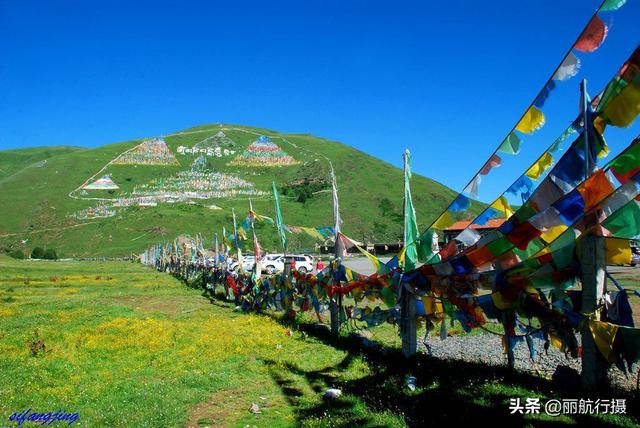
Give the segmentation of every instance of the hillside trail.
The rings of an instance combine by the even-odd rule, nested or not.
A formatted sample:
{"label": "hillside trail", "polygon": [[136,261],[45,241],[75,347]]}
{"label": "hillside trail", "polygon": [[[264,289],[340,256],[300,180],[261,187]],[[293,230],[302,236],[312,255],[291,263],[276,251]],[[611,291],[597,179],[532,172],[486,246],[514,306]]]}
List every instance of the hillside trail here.
{"label": "hillside trail", "polygon": [[0,234],[0,238],[21,235],[27,235],[35,233],[45,232],[52,231],[57,231],[71,229],[92,224],[97,222],[93,222],[77,223],[77,224],[55,228],[49,228],[34,230],[24,231],[20,232],[8,233]]}
{"label": "hillside trail", "polygon": [[26,169],[30,168],[37,167],[37,165],[47,161],[49,159],[43,159],[45,160],[40,160],[27,165],[14,172],[14,173],[2,179],[0,179],[0,185],[10,180],[26,170]]}

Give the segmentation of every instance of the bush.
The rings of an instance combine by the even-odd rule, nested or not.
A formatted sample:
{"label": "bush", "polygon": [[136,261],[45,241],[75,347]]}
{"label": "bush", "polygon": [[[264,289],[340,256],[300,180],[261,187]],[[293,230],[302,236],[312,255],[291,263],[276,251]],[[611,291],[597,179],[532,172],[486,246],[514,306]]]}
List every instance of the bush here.
{"label": "bush", "polygon": [[324,179],[311,179],[305,178],[292,183],[286,184],[282,189],[282,193],[286,196],[295,198],[297,202],[303,203],[312,198],[314,194],[329,187],[328,181]]}
{"label": "bush", "polygon": [[53,249],[47,249],[44,253],[44,254],[43,258],[47,260],[57,260],[58,258],[55,250]]}
{"label": "bush", "polygon": [[32,251],[31,256],[32,259],[40,259],[44,258],[44,256],[45,252],[43,248],[39,247],[35,247]]}
{"label": "bush", "polygon": [[20,250],[14,250],[9,253],[9,256],[15,259],[24,259],[25,257],[24,253]]}

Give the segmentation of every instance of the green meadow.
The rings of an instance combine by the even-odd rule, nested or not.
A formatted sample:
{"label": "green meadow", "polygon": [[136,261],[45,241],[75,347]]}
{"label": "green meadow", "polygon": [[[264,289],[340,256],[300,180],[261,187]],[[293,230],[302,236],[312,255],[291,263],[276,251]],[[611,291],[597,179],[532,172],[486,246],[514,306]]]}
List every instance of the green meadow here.
{"label": "green meadow", "polygon": [[[508,406],[510,397],[567,397],[547,380],[461,362],[446,362],[421,357],[407,364],[399,356],[390,327],[383,327],[378,338],[389,338],[388,351],[363,349],[349,336],[334,338],[324,329],[304,320],[288,324],[276,314],[238,313],[231,304],[206,295],[172,277],[129,262],[50,262],[16,261],[0,255],[0,425],[5,426],[10,415],[30,408],[36,412],[79,412],[75,426],[143,427],[264,426],[420,426],[429,422],[454,424],[487,422],[517,426],[532,424],[602,424],[606,426],[636,426],[632,416],[556,418],[538,415],[509,415]],[[330,387],[342,388],[343,394],[338,400],[325,401],[321,395]],[[417,374],[420,383],[414,392],[404,386],[406,372]]]}

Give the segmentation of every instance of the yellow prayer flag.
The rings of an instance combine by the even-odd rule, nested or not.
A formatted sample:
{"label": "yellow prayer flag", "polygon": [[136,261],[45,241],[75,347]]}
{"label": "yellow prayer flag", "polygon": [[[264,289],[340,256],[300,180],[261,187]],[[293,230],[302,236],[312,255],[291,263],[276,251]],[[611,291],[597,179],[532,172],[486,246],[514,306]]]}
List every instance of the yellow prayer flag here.
{"label": "yellow prayer flag", "polygon": [[375,270],[375,272],[380,274],[388,272],[389,270],[385,264],[381,262],[381,260],[377,257],[359,246],[355,247],[370,260]]}
{"label": "yellow prayer flag", "polygon": [[589,322],[589,327],[595,342],[598,348],[606,360],[612,364],[615,360],[615,355],[613,352],[613,343],[618,329],[617,325],[590,319]]}
{"label": "yellow prayer flag", "polygon": [[549,152],[545,152],[527,171],[525,175],[534,180],[537,180],[544,172],[548,168],[552,165],[553,161],[553,157]]}
{"label": "yellow prayer flag", "polygon": [[529,258],[536,258],[548,253],[552,252],[551,251],[550,247],[545,247],[543,248],[532,256]]}
{"label": "yellow prayer flag", "polygon": [[628,239],[609,238],[605,238],[605,249],[606,261],[608,265],[622,265],[631,263],[631,256],[632,258],[630,243]]}
{"label": "yellow prayer flag", "polygon": [[361,288],[363,287],[355,287],[351,292],[352,295],[355,301],[358,302],[362,301],[364,292],[365,291]]}
{"label": "yellow prayer flag", "polygon": [[311,237],[315,239],[320,241],[324,241],[325,239],[317,230],[317,229],[309,227],[300,227],[301,230]]}
{"label": "yellow prayer flag", "polygon": [[496,291],[492,293],[492,299],[495,306],[500,310],[509,309],[513,306],[513,302],[508,301],[504,299],[500,293]]}
{"label": "yellow prayer flag", "polygon": [[445,211],[436,221],[433,225],[432,227],[435,229],[442,230],[452,225],[455,221],[453,217],[449,211]]}
{"label": "yellow prayer flag", "polygon": [[512,216],[514,212],[510,206],[510,205],[505,196],[502,196],[492,204],[491,207],[497,210],[503,214],[506,219],[507,217],[507,219]]}
{"label": "yellow prayer flag", "polygon": [[549,335],[549,340],[551,345],[563,352],[567,351],[566,350],[566,346],[557,336],[550,332],[549,331],[548,337]]}
{"label": "yellow prayer flag", "polygon": [[603,116],[598,116],[594,119],[593,123],[594,127],[599,133],[602,136],[607,125],[606,121],[601,117]]}
{"label": "yellow prayer flag", "polygon": [[436,320],[444,319],[445,315],[443,305],[440,301],[437,301],[435,297],[431,296],[425,296],[427,295],[421,297],[423,304],[425,315],[426,316]]}
{"label": "yellow prayer flag", "polygon": [[405,255],[406,257],[407,246],[404,246],[401,250],[398,255],[398,262],[400,266],[402,266],[404,265]]}
{"label": "yellow prayer flag", "polygon": [[568,227],[565,225],[559,225],[547,229],[547,231],[543,233],[540,237],[541,238],[547,243],[551,243],[552,242],[560,236],[563,232],[567,230]]}
{"label": "yellow prayer flag", "polygon": [[531,134],[539,129],[543,126],[545,122],[545,118],[543,113],[535,106],[531,106],[527,111],[520,121],[516,126],[516,130],[523,133],[527,134]]}
{"label": "yellow prayer flag", "polygon": [[608,123],[618,127],[625,127],[629,126],[640,112],[640,79],[635,79],[631,82],[606,105],[603,110],[604,119]]}

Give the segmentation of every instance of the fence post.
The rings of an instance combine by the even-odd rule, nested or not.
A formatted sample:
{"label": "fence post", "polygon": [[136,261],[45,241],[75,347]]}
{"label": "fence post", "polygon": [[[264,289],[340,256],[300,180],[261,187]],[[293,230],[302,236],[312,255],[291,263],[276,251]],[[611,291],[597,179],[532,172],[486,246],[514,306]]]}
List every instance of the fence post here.
{"label": "fence post", "polygon": [[416,353],[417,345],[416,312],[416,304],[414,295],[408,291],[400,280],[400,330],[402,342],[402,350],[405,358],[410,358]]}
{"label": "fence post", "polygon": [[[343,296],[341,292],[336,293],[338,294],[330,298],[330,313],[331,321],[330,319],[331,330],[333,334],[338,335],[342,322],[341,318],[343,311]],[[331,283],[338,288],[342,288],[342,284],[339,277],[337,278],[336,270],[339,274],[342,268],[342,260],[341,256],[342,254],[341,245],[335,251],[336,256],[333,262],[331,272],[332,278]],[[337,257],[339,253],[341,257]]]}
{"label": "fence post", "polygon": [[339,313],[339,309],[337,304],[334,298],[330,298],[330,316],[331,332],[337,335],[339,331],[340,326]]}
{"label": "fence post", "polygon": [[[582,314],[595,313],[596,319],[600,319],[600,311],[596,309],[601,304],[605,288],[605,274],[606,270],[604,237],[590,235],[583,238],[579,249],[579,253],[582,273]],[[607,384],[607,376],[608,364],[597,348],[589,327],[588,322],[585,322],[581,333],[582,343],[582,366],[581,381],[584,388],[593,389]]]}
{"label": "fence post", "polygon": [[515,358],[514,351],[512,347],[512,341],[515,334],[514,330],[515,326],[516,318],[515,312],[508,310],[504,310],[501,315],[504,332],[504,337],[506,349],[507,359],[507,365],[509,369],[513,370],[515,367]]}

